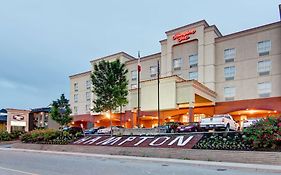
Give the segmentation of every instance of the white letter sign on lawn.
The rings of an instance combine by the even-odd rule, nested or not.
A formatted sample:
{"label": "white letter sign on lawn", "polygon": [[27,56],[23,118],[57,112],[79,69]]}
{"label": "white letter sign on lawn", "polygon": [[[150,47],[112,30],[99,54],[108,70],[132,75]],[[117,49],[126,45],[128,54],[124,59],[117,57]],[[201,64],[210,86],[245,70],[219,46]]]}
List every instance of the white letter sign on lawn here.
{"label": "white letter sign on lawn", "polygon": [[74,142],[74,144],[79,144],[91,138],[90,135],[89,137],[85,137]]}
{"label": "white letter sign on lawn", "polygon": [[137,143],[133,145],[136,146],[137,146],[144,142],[145,140],[149,139],[153,139],[155,137],[140,137],[141,140]]}
{"label": "white letter sign on lawn", "polygon": [[195,136],[189,136],[183,143],[184,136],[179,136],[177,137],[172,141],[168,144],[169,146],[173,145],[176,141],[178,141],[177,146],[184,146]]}
{"label": "white letter sign on lawn", "polygon": [[129,142],[133,141],[136,137],[129,137],[127,138],[123,141],[118,144],[119,146],[125,143],[125,142]]}
{"label": "white letter sign on lawn", "polygon": [[99,144],[103,145],[107,145],[108,144],[113,145],[121,139],[123,138],[121,137],[115,137],[117,138],[113,137],[111,137],[109,138],[97,143],[96,145],[100,145]]}
{"label": "white letter sign on lawn", "polygon": [[[158,138],[152,141],[149,145],[152,146],[158,146],[162,145],[167,141],[171,138],[170,137],[158,137]],[[161,138],[165,138],[164,139],[161,143],[155,144],[158,140],[163,139]]]}
{"label": "white letter sign on lawn", "polygon": [[102,137],[98,137],[88,140],[82,144],[90,144],[88,145],[92,144],[101,138]]}

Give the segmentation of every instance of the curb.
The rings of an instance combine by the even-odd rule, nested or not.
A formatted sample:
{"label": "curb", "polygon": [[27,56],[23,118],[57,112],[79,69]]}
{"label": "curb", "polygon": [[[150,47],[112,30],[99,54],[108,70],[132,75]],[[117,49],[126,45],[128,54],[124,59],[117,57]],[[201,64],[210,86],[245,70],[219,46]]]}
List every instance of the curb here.
{"label": "curb", "polygon": [[49,151],[35,150],[25,149],[5,148],[0,148],[0,151],[11,151],[26,152],[41,153],[46,154],[67,155],[83,156],[88,157],[106,158],[111,159],[124,159],[129,160],[150,161],[156,162],[171,163],[175,163],[192,165],[203,166],[213,166],[229,168],[235,169],[236,168],[246,169],[258,171],[268,171],[281,173],[281,166],[273,165],[253,164],[238,163],[222,162],[199,161],[197,160],[182,160],[178,159],[162,158],[142,157],[129,156],[117,155],[97,154],[85,153],[69,152]]}

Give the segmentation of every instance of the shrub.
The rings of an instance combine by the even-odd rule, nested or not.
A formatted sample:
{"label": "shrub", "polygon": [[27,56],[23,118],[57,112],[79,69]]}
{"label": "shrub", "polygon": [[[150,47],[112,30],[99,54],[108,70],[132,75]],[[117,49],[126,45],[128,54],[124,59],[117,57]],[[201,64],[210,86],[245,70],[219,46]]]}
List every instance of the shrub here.
{"label": "shrub", "polygon": [[250,150],[251,148],[251,146],[243,141],[242,136],[241,134],[237,133],[233,135],[224,136],[216,135],[218,134],[212,135],[206,135],[193,147],[196,149],[203,149],[222,150]]}
{"label": "shrub", "polygon": [[248,143],[252,145],[254,149],[277,149],[281,147],[281,117],[274,118],[272,117],[268,117],[270,118],[260,120],[254,125],[252,125],[244,130],[244,140]]}
{"label": "shrub", "polygon": [[31,131],[21,136],[21,141],[24,143],[31,143],[50,144],[66,144],[70,143],[79,138],[82,136],[80,133],[74,134],[72,134],[66,131],[59,131],[51,129],[47,129],[43,130],[37,130]]}
{"label": "shrub", "polygon": [[10,134],[6,131],[0,131],[0,141],[10,141],[11,139],[11,138]]}

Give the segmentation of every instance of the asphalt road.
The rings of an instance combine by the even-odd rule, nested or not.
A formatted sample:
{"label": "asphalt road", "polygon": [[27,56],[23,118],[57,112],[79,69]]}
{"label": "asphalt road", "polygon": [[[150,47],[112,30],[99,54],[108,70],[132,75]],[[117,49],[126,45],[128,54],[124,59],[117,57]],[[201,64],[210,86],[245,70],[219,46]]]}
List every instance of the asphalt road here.
{"label": "asphalt road", "polygon": [[247,175],[276,175],[276,173],[260,172],[256,172],[255,170],[241,169],[231,169],[213,166],[205,166],[182,164],[178,163],[160,162],[153,161],[111,158],[107,158],[75,155],[69,155],[46,153],[27,152],[15,151],[0,150],[0,175],[72,175],[128,175],[179,175],[183,174],[194,175],[236,175],[240,174]]}

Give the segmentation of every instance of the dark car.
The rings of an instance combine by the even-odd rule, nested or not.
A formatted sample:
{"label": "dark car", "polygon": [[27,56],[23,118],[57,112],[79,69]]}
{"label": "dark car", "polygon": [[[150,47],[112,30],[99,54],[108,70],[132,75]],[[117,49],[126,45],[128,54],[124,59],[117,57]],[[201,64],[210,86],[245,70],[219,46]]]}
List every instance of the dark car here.
{"label": "dark car", "polygon": [[66,131],[70,133],[70,134],[83,133],[83,129],[81,127],[71,126],[73,127],[69,127],[63,128],[63,131]]}
{"label": "dark car", "polygon": [[106,128],[103,126],[99,126],[101,127],[95,127],[88,129],[83,132],[86,134],[93,134],[98,133],[96,132],[100,129]]}
{"label": "dark car", "polygon": [[175,133],[178,126],[183,125],[183,123],[179,122],[168,122],[164,124],[164,125],[168,127],[167,132],[168,133]]}
{"label": "dark car", "polygon": [[181,125],[177,127],[176,132],[180,133],[183,132],[196,132],[200,131],[200,126],[199,122],[191,122],[185,125]]}

